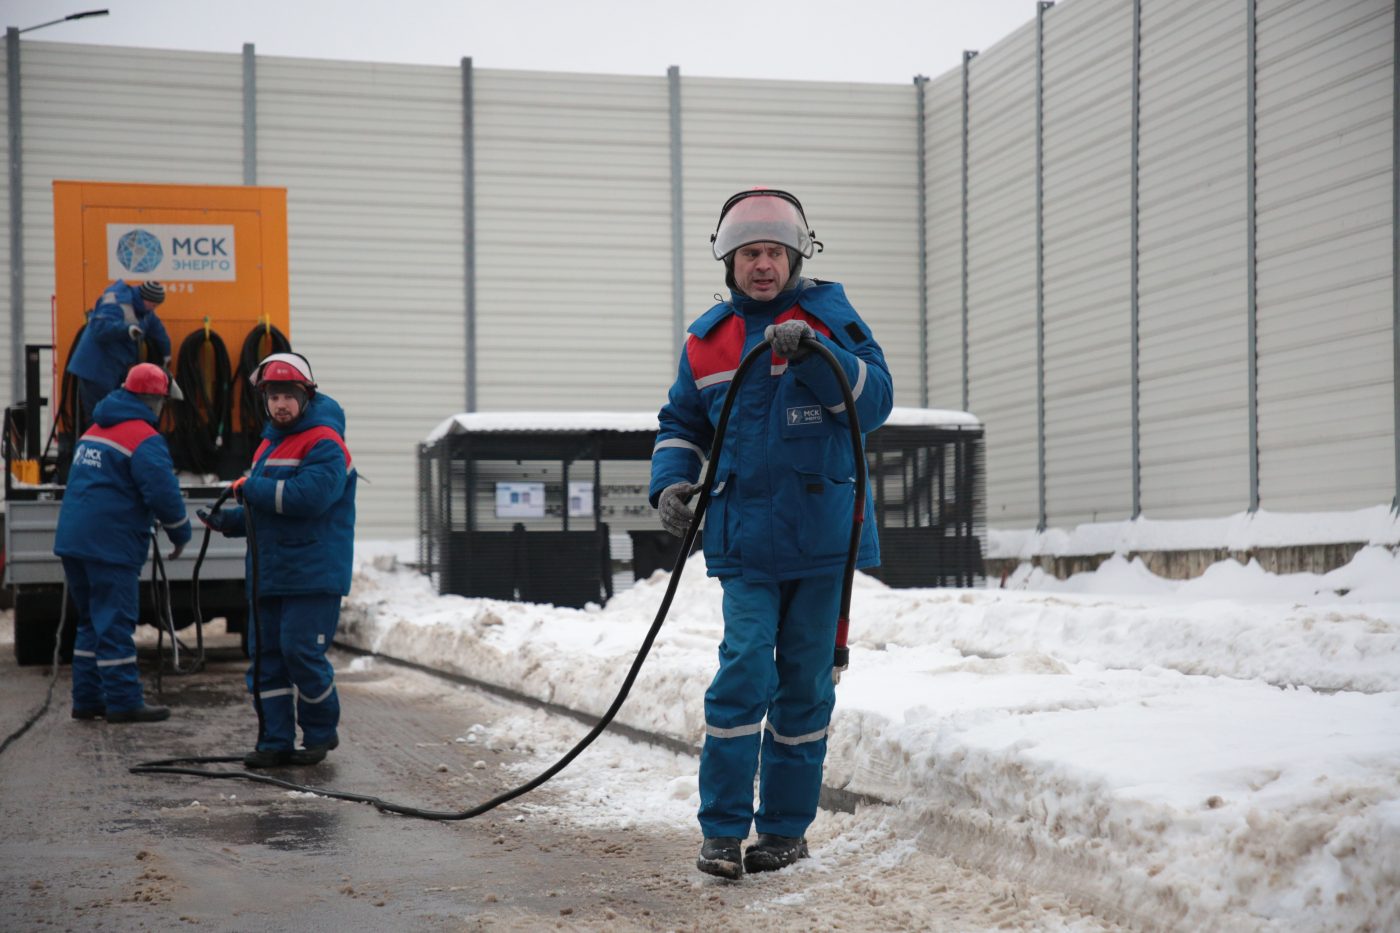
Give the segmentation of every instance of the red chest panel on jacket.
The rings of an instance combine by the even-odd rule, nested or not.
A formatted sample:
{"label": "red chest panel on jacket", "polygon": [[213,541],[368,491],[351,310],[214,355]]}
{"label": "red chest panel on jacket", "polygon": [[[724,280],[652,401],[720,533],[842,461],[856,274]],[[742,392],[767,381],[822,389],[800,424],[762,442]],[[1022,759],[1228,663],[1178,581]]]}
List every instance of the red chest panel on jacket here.
{"label": "red chest panel on jacket", "polygon": [[[255,464],[262,462],[269,466],[296,466],[302,461],[314,445],[324,440],[329,440],[339,447],[345,459],[347,472],[352,468],[352,457],[342,437],[332,428],[325,426],[317,426],[283,439],[275,448],[268,452],[271,443],[268,439],[263,439],[253,458]],[[263,453],[267,453],[265,461]]]}
{"label": "red chest panel on jacket", "polygon": [[126,452],[128,456],[132,455],[140,444],[158,433],[155,428],[145,421],[134,419],[106,427],[93,425],[82,436],[82,440],[91,439],[106,443]]}
{"label": "red chest panel on jacket", "polygon": [[[746,329],[744,320],[740,314],[732,314],[702,338],[691,335],[686,344],[686,353],[696,385],[701,388],[727,381],[737,368],[742,358]],[[795,319],[805,321],[818,333],[830,337],[831,331],[824,323],[798,306],[794,306],[776,317],[775,324]],[[786,361],[773,355],[772,364],[783,365]]]}

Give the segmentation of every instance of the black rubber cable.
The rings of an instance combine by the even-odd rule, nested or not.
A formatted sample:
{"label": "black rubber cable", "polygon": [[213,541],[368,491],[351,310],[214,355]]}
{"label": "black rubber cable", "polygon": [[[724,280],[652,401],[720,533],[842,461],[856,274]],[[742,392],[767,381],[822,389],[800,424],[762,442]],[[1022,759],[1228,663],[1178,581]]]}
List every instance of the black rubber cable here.
{"label": "black rubber cable", "polygon": [[[241,413],[241,432],[248,442],[251,453],[263,428],[265,417],[260,399],[250,378],[264,357],[270,353],[290,351],[291,343],[278,328],[269,324],[258,324],[249,331],[242,344],[237,372],[235,378],[238,385],[238,394]],[[266,338],[269,348],[266,354],[261,351],[261,344]]]}
{"label": "black rubber cable", "polygon": [[[231,430],[232,382],[231,364],[224,342],[217,332],[201,328],[193,331],[182,341],[176,359],[176,381],[185,399],[185,404],[172,406],[173,436],[173,452],[176,467],[207,475],[217,471],[220,457]],[[212,357],[212,372],[207,372],[202,360],[206,346]]]}
{"label": "black rubber cable", "polygon": [[[771,348],[768,340],[762,340],[742,359],[732,378],[716,426],[700,496],[658,611],[612,704],[588,733],[555,763],[530,781],[464,811],[434,811],[391,802],[378,797],[302,784],[261,773],[245,771],[214,771],[183,766],[189,764],[242,761],[238,756],[172,758],[140,763],[128,769],[132,773],[180,774],[223,779],[242,779],[330,798],[372,805],[383,812],[436,821],[462,821],[484,814],[539,787],[565,768],[608,727],[627,697],[667,615],[708,504],[731,411],[743,379],[755,360]],[[834,354],[814,339],[803,340],[803,346],[821,356],[829,364],[841,387],[852,438],[858,481],[856,500],[858,510],[864,501],[865,463],[858,418],[850,383]],[[856,512],[841,601],[842,618],[848,618],[860,524],[860,512]],[[262,735],[262,712],[257,700],[258,679],[255,660],[254,694],[259,716],[259,739]],[[254,556],[254,600],[256,604],[256,560]],[[249,524],[250,547],[254,538]]]}
{"label": "black rubber cable", "polygon": [[49,681],[46,696],[42,704],[26,720],[20,727],[0,742],[0,754],[27,732],[47,711],[50,707],[60,664],[62,642],[66,625],[68,601],[68,591],[66,581],[62,590],[60,618],[56,633]]}
{"label": "black rubber cable", "polygon": [[[158,530],[152,533],[152,571],[150,581],[152,603],[158,631],[156,678],[156,690],[158,695],[162,695],[163,651],[164,634],[168,631],[172,641],[171,673],[178,675],[191,675],[203,669],[206,658],[203,633],[203,619],[199,611],[197,591],[195,597],[195,612],[193,621],[196,633],[196,646],[193,660],[186,666],[182,666],[180,659],[180,648],[188,649],[179,639],[174,619],[173,604],[168,576],[160,549]],[[207,529],[202,553],[207,546],[208,536]],[[197,579],[192,585],[197,587]]]}

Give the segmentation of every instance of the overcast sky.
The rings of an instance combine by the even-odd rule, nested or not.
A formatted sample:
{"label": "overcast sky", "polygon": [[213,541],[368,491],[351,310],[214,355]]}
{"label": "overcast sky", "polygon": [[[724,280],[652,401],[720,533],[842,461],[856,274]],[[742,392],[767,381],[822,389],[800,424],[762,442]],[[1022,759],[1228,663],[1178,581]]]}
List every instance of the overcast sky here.
{"label": "overcast sky", "polygon": [[959,66],[963,49],[984,50],[1035,17],[1035,0],[678,0],[225,0],[4,0],[4,25],[23,29],[79,11],[108,8],[110,15],[56,25],[24,35],[21,39],[239,53],[247,41],[262,55],[458,66],[462,57],[471,57],[475,68],[664,75],[668,66],[678,65],[683,75],[777,79],[909,83],[916,74],[936,77]]}

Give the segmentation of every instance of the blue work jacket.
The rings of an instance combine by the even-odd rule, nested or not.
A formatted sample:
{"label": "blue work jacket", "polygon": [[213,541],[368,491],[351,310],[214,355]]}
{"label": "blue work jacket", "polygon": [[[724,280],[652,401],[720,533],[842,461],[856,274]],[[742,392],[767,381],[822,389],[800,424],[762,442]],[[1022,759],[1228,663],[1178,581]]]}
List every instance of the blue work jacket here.
{"label": "blue work jacket", "polygon": [[[709,575],[776,582],[844,570],[855,506],[855,463],[844,399],[837,378],[823,357],[811,352],[797,362],[772,355],[754,362],[741,385],[730,416],[705,519],[703,542]],[[848,300],[841,284],[804,279],[769,302],[758,302],[733,292],[731,300],[714,306],[690,326],[677,377],[659,417],[660,426],[651,462],[650,500],[654,507],[662,490],[679,481],[695,482],[713,441],[715,427],[740,360],[762,339],[766,326],[792,319],[805,320],[836,358],[852,388],[864,446],[864,435],[883,424],[892,407],[892,380],[881,348]],[[867,483],[857,567],[879,564],[878,537]]]}
{"label": "blue work jacket", "polygon": [[153,519],[160,521],[172,543],[178,545],[191,540],[191,527],[165,439],[156,431],[157,417],[138,396],[119,387],[95,405],[93,426],[78,439],[61,506],[54,547],[56,555],[140,568],[150,550]]}
{"label": "blue work jacket", "polygon": [[162,321],[140,296],[138,288],[119,280],[108,286],[88,316],[85,328],[68,361],[67,369],[76,376],[110,390],[119,386],[130,368],[139,361],[139,343],[130,336],[129,326],[136,323],[157,356],[150,361],[162,366],[171,354],[171,343]]}
{"label": "blue work jacket", "polygon": [[[347,595],[351,585],[357,475],[344,437],[345,417],[342,407],[330,397],[317,392],[291,430],[283,431],[269,420],[242,491],[243,507],[224,508],[223,533],[232,537],[247,535],[247,510],[251,509],[258,554],[256,588],[260,596],[327,594]],[[246,560],[247,584],[251,595],[254,582],[253,554],[250,547]]]}

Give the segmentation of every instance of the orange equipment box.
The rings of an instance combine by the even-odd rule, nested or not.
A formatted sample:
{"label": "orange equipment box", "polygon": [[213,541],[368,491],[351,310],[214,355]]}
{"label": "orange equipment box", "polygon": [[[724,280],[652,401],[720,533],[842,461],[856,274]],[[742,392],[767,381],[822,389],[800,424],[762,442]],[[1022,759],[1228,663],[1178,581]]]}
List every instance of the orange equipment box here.
{"label": "orange equipment box", "polygon": [[286,209],[286,189],[273,187],[137,184],[58,180],[53,182],[55,249],[54,355],[55,386],[61,376],[78,330],[106,286],[118,278],[134,283],[156,279],[164,284],[167,297],[157,311],[169,334],[174,354],[188,334],[207,325],[220,334],[236,364],[238,348],[256,325],[277,327],[290,341]]}

